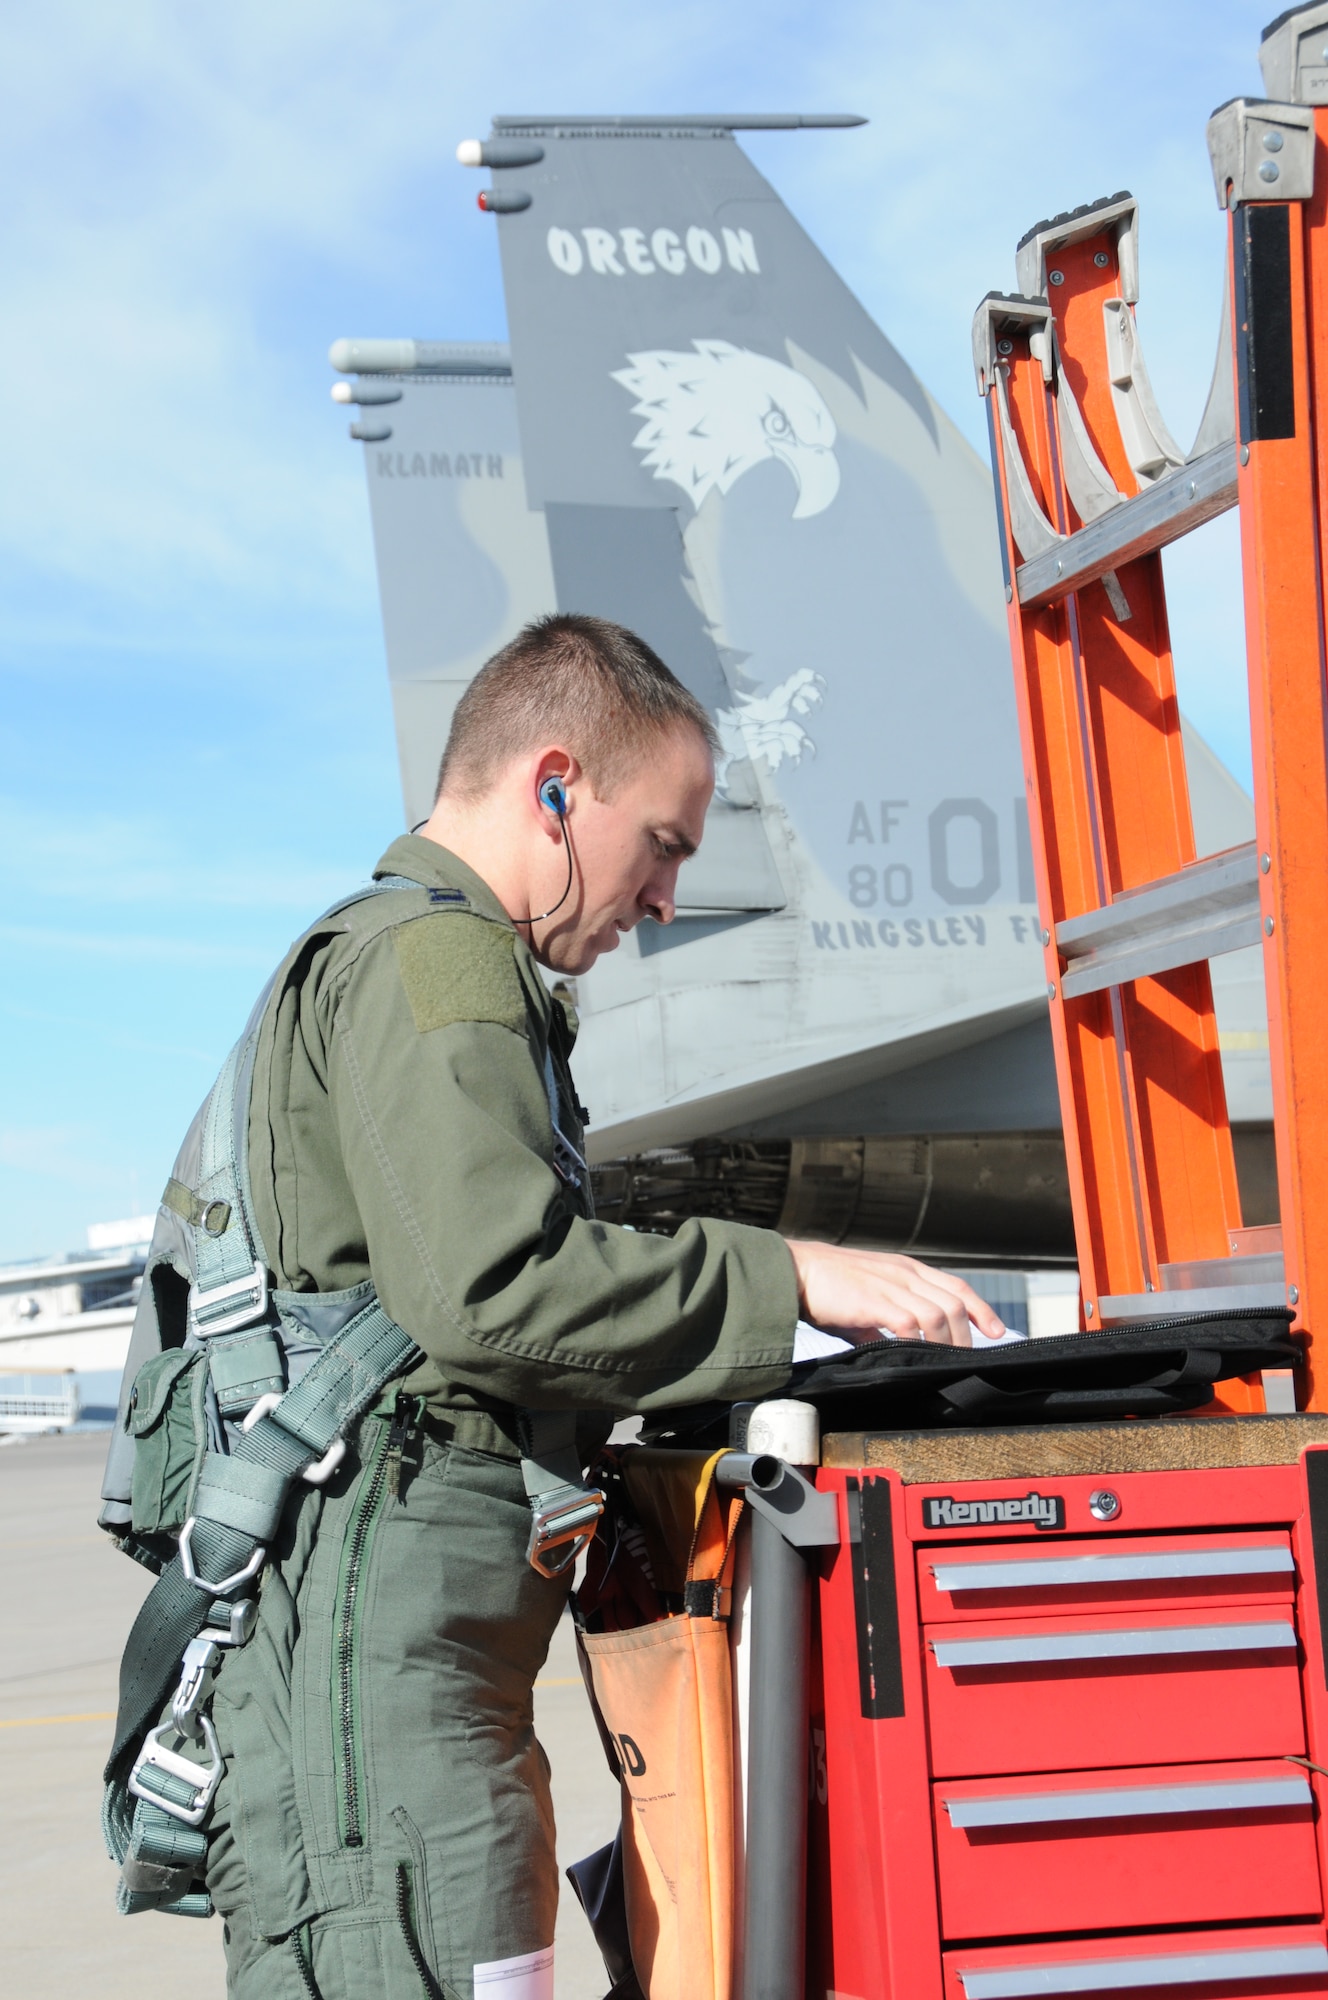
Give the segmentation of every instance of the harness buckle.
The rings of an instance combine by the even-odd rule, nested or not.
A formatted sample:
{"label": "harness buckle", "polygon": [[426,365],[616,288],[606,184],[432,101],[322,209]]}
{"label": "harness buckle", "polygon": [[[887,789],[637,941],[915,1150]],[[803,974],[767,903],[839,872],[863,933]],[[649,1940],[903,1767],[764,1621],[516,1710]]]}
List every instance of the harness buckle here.
{"label": "harness buckle", "polygon": [[198,1740],[201,1736],[201,1708],[211,1691],[223,1645],[217,1638],[204,1634],[190,1641],[183,1655],[181,1679],[170,1704],[173,1723],[180,1734]]}
{"label": "harness buckle", "polygon": [[184,1524],[179,1537],[179,1554],[182,1573],[190,1584],[214,1597],[225,1597],[258,1574],[266,1558],[266,1545],[257,1544],[245,1565],[227,1578],[219,1581],[204,1578],[198,1573],[194,1563],[192,1549],[192,1535],[198,1524],[198,1517],[192,1515]]}
{"label": "harness buckle", "polygon": [[[225,1769],[213,1726],[207,1715],[199,1714],[196,1719],[211,1762],[207,1767],[164,1747],[160,1739],[172,1732],[173,1724],[165,1723],[149,1731],[130,1773],[127,1790],[189,1827],[199,1827],[207,1814]],[[170,1796],[170,1790],[179,1785],[186,1787],[189,1795],[184,1801]],[[149,1773],[161,1772],[165,1788],[152,1783]]]}
{"label": "harness buckle", "polygon": [[[321,1459],[307,1467],[300,1476],[308,1484],[316,1487],[324,1485],[344,1460],[347,1448],[345,1438],[336,1438]],[[246,1433],[263,1417],[273,1414],[283,1398],[278,1392],[265,1392],[255,1402],[242,1423],[241,1430]]]}
{"label": "harness buckle", "polygon": [[[255,1263],[254,1269],[239,1278],[205,1289],[196,1283],[190,1287],[188,1298],[189,1315],[199,1335],[205,1337],[235,1330],[267,1316],[269,1296],[268,1273],[262,1264]],[[233,1300],[244,1302],[234,1305],[227,1304]]]}
{"label": "harness buckle", "polygon": [[256,1624],[259,1607],[257,1597],[247,1597],[237,1602],[216,1604],[212,1608],[210,1619],[224,1613],[227,1621],[224,1626],[209,1622],[201,1636],[211,1640],[221,1648],[235,1648],[246,1644]]}
{"label": "harness buckle", "polygon": [[554,1496],[532,1503],[532,1523],[527,1550],[527,1561],[541,1575],[551,1580],[564,1574],[591,1540],[605,1505],[606,1497],[602,1488],[560,1488]]}

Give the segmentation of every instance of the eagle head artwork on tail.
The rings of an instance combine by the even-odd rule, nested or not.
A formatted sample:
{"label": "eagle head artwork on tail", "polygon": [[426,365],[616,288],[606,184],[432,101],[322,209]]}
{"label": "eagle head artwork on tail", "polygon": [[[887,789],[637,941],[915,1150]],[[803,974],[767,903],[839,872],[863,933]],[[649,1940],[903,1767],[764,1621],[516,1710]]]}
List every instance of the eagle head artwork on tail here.
{"label": "eagle head artwork on tail", "polygon": [[694,353],[658,349],[628,356],[631,366],[614,372],[612,377],[637,398],[632,411],[646,420],[633,442],[656,478],[678,484],[698,509],[713,488],[725,495],[751,467],[773,457],[789,469],[798,490],[792,518],[802,519],[824,511],[837,496],[840,470],[833,451],[837,428],[823,399],[811,381],[787,365],[722,340],[693,340]]}
{"label": "eagle head artwork on tail", "polygon": [[[634,395],[633,414],[646,419],[633,441],[656,478],[677,484],[698,509],[713,489],[724,495],[755,465],[772,458],[787,467],[798,489],[792,519],[804,519],[823,512],[836,497],[840,480],[834,419],[815,385],[791,366],[723,340],[693,340],[694,352],[655,350],[629,355],[630,367],[613,372],[613,379]],[[816,746],[798,719],[820,703],[825,683],[820,675],[805,667],[765,694],[737,693],[738,707],[716,711],[721,750],[715,774],[722,794],[731,762],[760,756],[772,772],[785,762],[796,764]]]}

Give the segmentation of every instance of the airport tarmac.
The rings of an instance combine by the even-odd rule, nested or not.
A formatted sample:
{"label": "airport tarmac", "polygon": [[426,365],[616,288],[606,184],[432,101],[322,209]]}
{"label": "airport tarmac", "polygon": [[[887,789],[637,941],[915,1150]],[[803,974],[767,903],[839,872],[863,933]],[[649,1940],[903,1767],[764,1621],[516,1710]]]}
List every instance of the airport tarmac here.
{"label": "airport tarmac", "polygon": [[[75,1993],[101,2000],[142,2000],[143,1994],[187,1994],[190,2000],[223,2000],[225,1983],[220,1924],[146,1915],[125,1921],[113,1908],[114,1871],[104,1852],[99,1826],[100,1770],[108,1745],[122,1642],[151,1578],[118,1553],[94,1525],[106,1437],[104,1432],[32,1438],[0,1449],[0,1601],[4,1607],[0,1676],[0,1914],[4,1990],[25,2000],[62,2000]],[[577,1673],[570,1621],[563,1622],[536,1690],[536,1725],[551,1762],[561,1866],[605,1844],[618,1821],[618,1799]],[[557,1929],[555,2000],[599,2000],[609,1984],[580,1908],[564,1882]]]}

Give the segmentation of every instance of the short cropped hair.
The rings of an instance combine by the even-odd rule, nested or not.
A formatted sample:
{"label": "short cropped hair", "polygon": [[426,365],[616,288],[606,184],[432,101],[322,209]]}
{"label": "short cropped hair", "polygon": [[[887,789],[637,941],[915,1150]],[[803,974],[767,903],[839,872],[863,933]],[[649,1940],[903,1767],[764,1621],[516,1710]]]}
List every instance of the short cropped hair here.
{"label": "short cropped hair", "polygon": [[469,800],[484,796],[510,761],[548,741],[562,741],[580,763],[598,797],[606,798],[641,764],[655,739],[683,725],[693,728],[715,756],[719,741],[707,711],[640,637],[620,625],[584,614],[553,614],[530,623],[480,669],[457,705],[439,773],[438,792]]}

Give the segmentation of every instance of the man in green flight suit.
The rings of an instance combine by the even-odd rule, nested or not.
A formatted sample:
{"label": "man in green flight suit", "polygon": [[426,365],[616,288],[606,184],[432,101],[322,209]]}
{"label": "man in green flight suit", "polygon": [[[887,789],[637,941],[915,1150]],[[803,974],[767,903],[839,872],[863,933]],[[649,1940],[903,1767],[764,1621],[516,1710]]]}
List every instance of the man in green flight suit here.
{"label": "man in green flight suit", "polygon": [[698,847],[713,786],[713,732],[706,713],[639,638],[602,620],[558,615],[528,628],[479,673],[456,710],[433,813],[419,834],[394,841],[375,872],[414,884],[351,906],[293,950],[266,1005],[248,1122],[255,1215],[277,1286],[293,1294],[338,1292],[373,1280],[385,1309],[428,1357],[363,1419],[338,1477],[291,1503],[264,1582],[257,1630],[219,1677],[212,1712],[226,1768],[212,1822],[207,1883],[224,1922],[234,2000],[447,1996],[453,2000],[550,2000],[557,1882],[546,1762],[532,1730],[532,1688],[569,1587],[530,1566],[519,1411],[580,1411],[587,1452],[620,1416],[705,1400],[764,1397],[787,1384],[798,1322],[965,1342],[971,1320],[994,1337],[1001,1323],[965,1284],[902,1257],[787,1242],[771,1231],[700,1219],[666,1239],[594,1221],[570,1060],[575,1028],[540,973],[582,974],[641,920],[671,921],[679,866]]}

